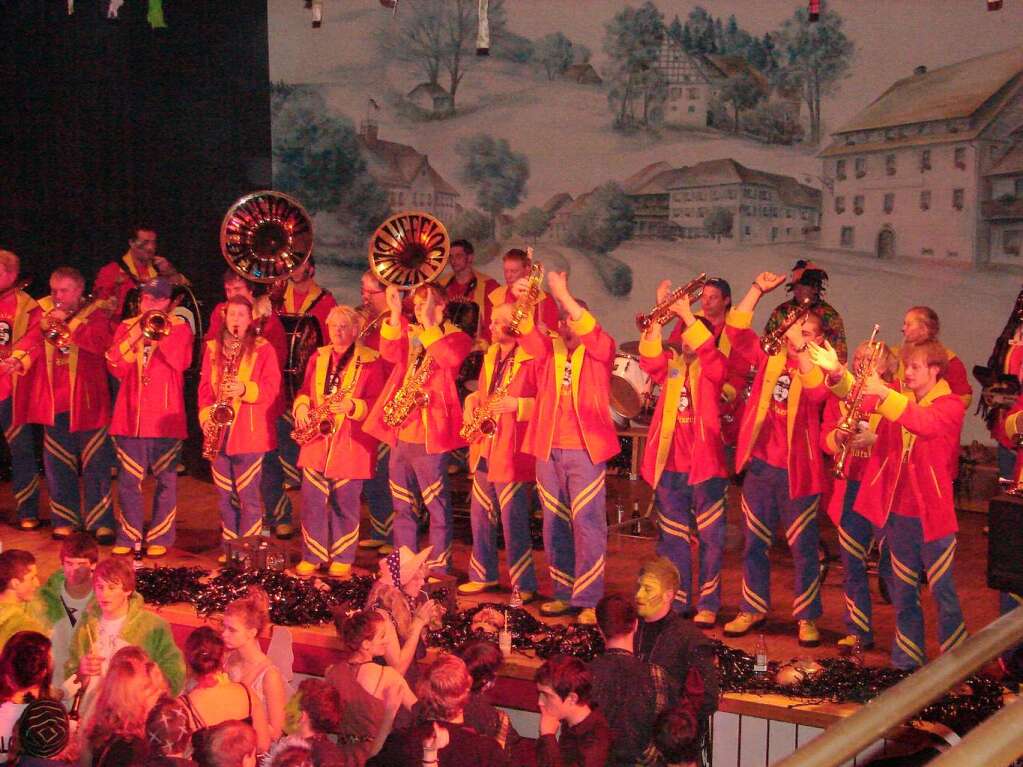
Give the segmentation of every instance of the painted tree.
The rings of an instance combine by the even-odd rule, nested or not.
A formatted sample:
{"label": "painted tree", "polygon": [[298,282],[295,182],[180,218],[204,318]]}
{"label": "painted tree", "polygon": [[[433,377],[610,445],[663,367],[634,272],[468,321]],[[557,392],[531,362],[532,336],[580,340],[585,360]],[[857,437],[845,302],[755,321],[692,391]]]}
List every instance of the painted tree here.
{"label": "painted tree", "polygon": [[667,33],[670,38],[685,48],[684,35],[685,34],[683,25],[678,15],[675,15],[667,29]]}
{"label": "painted tree", "polygon": [[733,128],[735,133],[739,133],[740,123],[740,112],[753,108],[764,95],[760,85],[754,77],[745,72],[736,76],[730,77],[721,87],[719,97],[724,103],[731,105],[734,113]]}
{"label": "painted tree", "polygon": [[518,234],[534,242],[546,232],[554,215],[542,208],[534,206],[525,211],[517,220],[515,224],[515,229]]}
{"label": "painted tree", "polygon": [[[646,126],[650,112],[650,105],[657,93],[651,93],[664,85],[649,73],[654,70],[665,33],[663,16],[649,0],[638,8],[627,7],[617,14],[605,27],[604,50],[610,59],[608,101],[615,114],[615,127],[628,127],[638,123]],[[636,101],[642,105],[644,115],[641,123],[634,113]]]}
{"label": "painted tree", "polygon": [[465,141],[459,142],[456,150],[464,162],[459,175],[465,183],[476,190],[476,200],[478,207],[491,216],[491,231],[496,233],[496,219],[503,211],[515,208],[524,196],[529,173],[528,159],[525,155],[513,151],[506,140],[498,139],[486,134],[478,134]]}
{"label": "painted tree", "polygon": [[843,19],[839,14],[829,9],[823,0],[819,21],[810,24],[806,7],[799,7],[773,38],[781,53],[781,66],[774,79],[782,87],[798,88],[808,108],[810,123],[810,141],[816,145],[821,139],[821,101],[823,96],[833,94],[841,80],[848,76],[854,52],[854,43],[843,33]]}
{"label": "painted tree", "polygon": [[569,219],[566,229],[565,242],[571,246],[590,253],[607,253],[632,236],[635,225],[634,212],[629,198],[616,182],[608,182],[593,191]]}
{"label": "painted tree", "polygon": [[712,236],[719,242],[722,236],[731,237],[734,223],[734,217],[733,213],[730,209],[719,206],[712,208],[704,220],[704,229],[708,236]]}
{"label": "painted tree", "polygon": [[548,80],[552,80],[557,76],[562,74],[573,61],[573,44],[562,32],[556,32],[545,36],[536,43],[533,57],[545,70]]}

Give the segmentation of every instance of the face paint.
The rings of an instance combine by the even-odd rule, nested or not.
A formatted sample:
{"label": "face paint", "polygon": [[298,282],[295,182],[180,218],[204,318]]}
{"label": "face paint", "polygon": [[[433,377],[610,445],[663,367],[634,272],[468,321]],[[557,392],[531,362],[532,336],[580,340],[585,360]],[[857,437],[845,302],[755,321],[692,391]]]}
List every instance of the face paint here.
{"label": "face paint", "polygon": [[658,578],[651,574],[644,574],[639,579],[635,599],[638,617],[645,619],[655,615],[664,608],[666,600],[670,601],[672,597],[666,590]]}

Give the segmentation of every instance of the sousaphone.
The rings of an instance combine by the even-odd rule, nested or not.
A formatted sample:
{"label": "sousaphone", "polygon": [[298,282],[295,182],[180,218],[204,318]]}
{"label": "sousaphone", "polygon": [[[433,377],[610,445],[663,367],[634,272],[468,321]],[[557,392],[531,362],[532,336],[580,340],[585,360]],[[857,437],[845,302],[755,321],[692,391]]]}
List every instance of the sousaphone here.
{"label": "sousaphone", "polygon": [[262,283],[275,283],[285,279],[309,260],[313,249],[313,231],[310,217],[301,204],[291,196],[277,191],[265,190],[245,195],[232,205],[223,219],[220,235],[221,250],[230,267],[248,281]]}
{"label": "sousaphone", "polygon": [[411,290],[438,278],[446,266],[449,254],[450,240],[447,230],[441,221],[428,213],[417,211],[404,211],[390,216],[378,227],[370,238],[369,249],[369,261],[371,270],[384,285],[394,285],[403,290]]}

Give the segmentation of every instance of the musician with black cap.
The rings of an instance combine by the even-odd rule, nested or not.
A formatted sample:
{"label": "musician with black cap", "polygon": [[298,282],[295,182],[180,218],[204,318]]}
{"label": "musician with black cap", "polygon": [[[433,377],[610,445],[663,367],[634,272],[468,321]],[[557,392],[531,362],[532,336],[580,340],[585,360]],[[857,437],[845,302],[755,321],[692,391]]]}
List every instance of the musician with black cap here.
{"label": "musician with black cap", "polygon": [[813,262],[801,259],[795,263],[786,289],[792,293],[792,298],[776,307],[773,311],[765,327],[765,333],[771,333],[780,325],[791,310],[797,308],[809,299],[813,313],[821,319],[825,338],[837,353],[840,360],[845,363],[847,359],[847,342],[842,316],[823,297],[828,279],[828,273]]}

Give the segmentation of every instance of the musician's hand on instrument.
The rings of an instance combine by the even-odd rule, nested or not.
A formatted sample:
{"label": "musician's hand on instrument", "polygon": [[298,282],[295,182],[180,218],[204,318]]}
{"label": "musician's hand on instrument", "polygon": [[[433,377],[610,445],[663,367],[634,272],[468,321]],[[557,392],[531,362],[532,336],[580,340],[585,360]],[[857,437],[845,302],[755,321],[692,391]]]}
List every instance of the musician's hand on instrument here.
{"label": "musician's hand on instrument", "polygon": [[672,286],[671,280],[665,279],[659,283],[656,289],[656,303],[659,304],[663,303],[670,293]]}
{"label": "musician's hand on instrument", "polygon": [[273,312],[273,307],[269,294],[265,294],[255,299],[252,310],[253,320],[258,320],[262,318],[270,316]]}
{"label": "musician's hand on instrument", "polygon": [[5,375],[16,374],[20,374],[24,372],[23,366],[20,360],[13,357],[9,357],[0,362],[0,374]]}
{"label": "musician's hand on instrument", "polygon": [[354,412],[354,400],[350,397],[345,397],[339,401],[332,404],[329,409],[333,413],[348,416]]}
{"label": "musician's hand on instrument", "polygon": [[309,405],[302,404],[295,409],[294,418],[297,427],[303,428],[307,426],[309,422]]}
{"label": "musician's hand on instrument", "polygon": [[514,282],[511,287],[511,292],[516,299],[520,299],[527,295],[529,291],[529,281],[527,277],[522,277]]}
{"label": "musician's hand on instrument", "polygon": [[170,263],[168,259],[163,256],[158,255],[154,257],[153,262],[154,267],[160,276],[170,279],[176,277],[178,273],[174,266]]}
{"label": "musician's hand on instrument", "polygon": [[868,428],[859,431],[851,436],[851,448],[858,450],[863,450],[871,448],[877,440],[877,435]]}
{"label": "musician's hand on instrument", "polygon": [[754,280],[754,284],[764,293],[770,292],[785,282],[787,276],[765,271],[759,274]]}
{"label": "musician's hand on instrument", "polygon": [[69,312],[63,308],[58,307],[51,310],[46,316],[47,321],[57,320],[62,321],[68,316]]}
{"label": "musician's hand on instrument", "polygon": [[225,394],[230,397],[239,397],[245,394],[245,384],[239,381],[232,381],[223,386]]}
{"label": "musician's hand on instrument", "polygon": [[688,327],[695,323],[696,319],[692,309],[692,305],[688,294],[683,294],[680,298],[671,305],[672,311],[683,320],[684,324]]}
{"label": "musician's hand on instrument", "polygon": [[842,371],[843,367],[834,348],[825,340],[822,346],[812,342],[808,342],[807,348],[811,361],[825,372],[831,374],[833,378]]}
{"label": "musician's hand on instrument", "polygon": [[883,400],[887,395],[890,389],[876,371],[872,371],[865,380],[863,390],[866,395],[877,396]]}
{"label": "musician's hand on instrument", "polygon": [[513,413],[518,411],[518,397],[504,396],[491,403],[491,411],[495,414]]}

